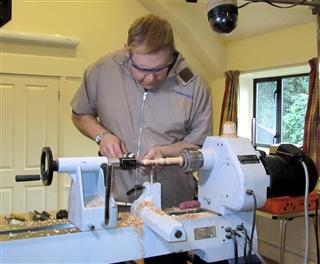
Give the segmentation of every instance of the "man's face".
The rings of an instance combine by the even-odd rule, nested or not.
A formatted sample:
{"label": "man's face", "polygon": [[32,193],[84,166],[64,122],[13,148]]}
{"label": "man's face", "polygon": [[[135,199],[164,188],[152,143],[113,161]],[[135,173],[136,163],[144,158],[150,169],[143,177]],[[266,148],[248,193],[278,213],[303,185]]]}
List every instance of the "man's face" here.
{"label": "man's face", "polygon": [[168,73],[168,70],[171,65],[172,61],[172,52],[168,49],[164,49],[155,53],[149,54],[143,54],[138,52],[138,50],[134,50],[129,53],[128,54],[130,61],[130,70],[133,77],[143,88],[148,89],[152,89],[158,86],[166,77]]}

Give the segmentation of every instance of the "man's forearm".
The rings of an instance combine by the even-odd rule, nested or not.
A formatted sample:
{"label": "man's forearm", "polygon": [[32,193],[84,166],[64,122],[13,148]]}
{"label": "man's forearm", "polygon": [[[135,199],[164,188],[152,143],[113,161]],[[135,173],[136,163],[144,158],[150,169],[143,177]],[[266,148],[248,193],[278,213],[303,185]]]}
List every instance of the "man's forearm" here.
{"label": "man's forearm", "polygon": [[164,157],[172,157],[179,156],[182,149],[187,148],[199,148],[199,146],[197,145],[192,144],[185,141],[181,141],[176,143],[164,146],[161,146],[161,151]]}
{"label": "man's forearm", "polygon": [[74,124],[81,133],[86,136],[95,141],[95,137],[100,133],[108,133],[108,132],[98,121],[94,116],[88,115],[78,115],[74,113],[72,113],[72,120]]}

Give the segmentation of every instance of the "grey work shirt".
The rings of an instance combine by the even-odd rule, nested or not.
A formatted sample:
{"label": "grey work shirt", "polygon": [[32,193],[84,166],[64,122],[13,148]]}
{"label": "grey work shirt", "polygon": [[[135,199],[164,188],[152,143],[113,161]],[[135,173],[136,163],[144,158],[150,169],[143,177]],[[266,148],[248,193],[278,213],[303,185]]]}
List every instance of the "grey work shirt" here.
{"label": "grey work shirt", "polygon": [[[125,145],[128,151],[143,157],[151,147],[172,144],[183,140],[196,145],[202,145],[206,137],[212,134],[212,106],[210,90],[203,80],[189,70],[183,57],[179,54],[176,62],[168,74],[167,78],[157,87],[146,92],[132,77],[129,70],[130,64],[122,49],[108,54],[100,58],[86,70],[82,84],[71,102],[74,113],[81,115],[92,115],[98,118],[103,127],[119,138]],[[157,174],[156,180],[162,184],[162,208],[176,206],[183,201],[192,199],[195,193],[195,183],[191,174],[183,173],[177,166],[163,167]],[[127,191],[135,186],[149,180],[149,176],[135,171],[124,171],[116,170],[113,188],[113,193],[117,201],[131,202],[137,197],[133,195],[127,195]],[[183,75],[185,68],[188,76]]]}

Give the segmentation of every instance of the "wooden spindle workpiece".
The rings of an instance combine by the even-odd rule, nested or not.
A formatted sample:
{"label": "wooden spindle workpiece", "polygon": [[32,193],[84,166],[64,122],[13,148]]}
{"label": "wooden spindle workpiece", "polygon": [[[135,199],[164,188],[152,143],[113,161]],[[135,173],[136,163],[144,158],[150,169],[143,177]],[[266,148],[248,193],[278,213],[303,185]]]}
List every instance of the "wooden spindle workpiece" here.
{"label": "wooden spindle workpiece", "polygon": [[170,157],[166,158],[148,159],[144,159],[139,161],[140,165],[145,166],[155,166],[159,165],[163,166],[168,165],[177,165],[182,166],[183,162],[183,160],[181,156],[177,157]]}

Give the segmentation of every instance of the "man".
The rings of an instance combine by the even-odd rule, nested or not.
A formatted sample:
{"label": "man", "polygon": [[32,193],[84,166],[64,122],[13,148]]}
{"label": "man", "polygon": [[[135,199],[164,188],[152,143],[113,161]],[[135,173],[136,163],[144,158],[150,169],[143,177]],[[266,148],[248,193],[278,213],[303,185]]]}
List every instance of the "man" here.
{"label": "man", "polygon": [[[76,127],[85,135],[99,143],[99,153],[110,158],[120,157],[127,152],[135,153],[139,159],[144,158],[148,159],[177,156],[183,148],[198,147],[202,145],[206,137],[211,134],[212,124],[212,107],[210,90],[203,80],[190,69],[181,54],[175,50],[173,33],[170,24],[166,21],[151,14],[135,20],[128,32],[128,38],[123,50],[112,52],[102,57],[86,70],[82,84],[72,101],[72,119]],[[193,199],[195,194],[195,183],[190,173],[183,173],[177,166],[163,167],[158,173],[156,180],[161,183],[162,193],[162,208],[178,206],[180,202]],[[147,170],[129,171],[120,171],[116,173],[113,193],[117,201],[132,202],[141,192],[142,183],[149,180],[149,174]]]}

